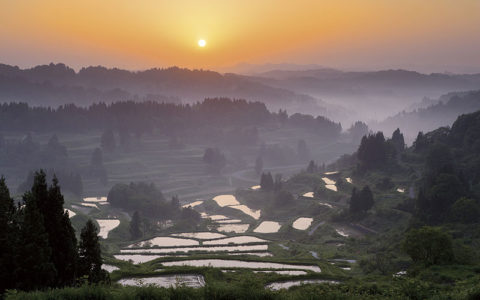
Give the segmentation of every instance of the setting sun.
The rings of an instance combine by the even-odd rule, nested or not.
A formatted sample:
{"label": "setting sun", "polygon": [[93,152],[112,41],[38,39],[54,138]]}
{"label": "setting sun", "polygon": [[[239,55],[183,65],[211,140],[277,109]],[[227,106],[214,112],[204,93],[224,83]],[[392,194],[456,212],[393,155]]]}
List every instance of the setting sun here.
{"label": "setting sun", "polygon": [[206,45],[206,41],[202,39],[198,40],[198,46],[201,47],[205,47]]}

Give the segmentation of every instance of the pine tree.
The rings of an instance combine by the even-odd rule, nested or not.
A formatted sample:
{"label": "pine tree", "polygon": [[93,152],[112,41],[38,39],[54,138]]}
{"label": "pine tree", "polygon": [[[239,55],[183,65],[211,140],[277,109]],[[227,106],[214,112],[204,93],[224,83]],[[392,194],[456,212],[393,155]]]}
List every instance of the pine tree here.
{"label": "pine tree", "polygon": [[102,264],[101,252],[98,235],[98,230],[94,223],[90,220],[88,220],[85,226],[82,228],[80,237],[81,237],[79,245],[79,267],[80,275],[87,276],[89,283],[96,283],[108,280],[108,273],[104,272],[101,268]]}
{"label": "pine tree", "polygon": [[74,283],[76,278],[77,265],[78,257],[76,236],[67,213],[65,211],[63,206],[64,202],[64,198],[61,192],[56,176],[54,176],[52,186],[48,189],[49,198],[48,196],[49,208],[48,214],[44,215],[44,219],[46,230],[49,235],[50,244],[53,251],[52,256],[55,267],[58,273],[58,278],[57,283],[59,286],[70,285]]}
{"label": "pine tree", "polygon": [[270,172],[266,173],[262,173],[260,184],[262,190],[270,191],[274,189],[274,181],[272,176]]}
{"label": "pine tree", "polygon": [[24,195],[25,206],[21,211],[21,221],[19,233],[19,246],[16,250],[14,276],[17,288],[23,290],[32,290],[55,286],[56,270],[51,258],[52,254],[52,250],[48,241],[48,235],[45,229],[42,215],[40,210],[37,205],[37,199],[35,199],[32,193],[28,192]]}
{"label": "pine tree", "polygon": [[318,167],[317,166],[313,160],[312,159],[309,163],[309,164],[306,171],[309,173],[314,173],[318,171]]}
{"label": "pine tree", "polygon": [[141,220],[140,215],[138,211],[135,211],[132,217],[132,219],[130,223],[130,227],[129,230],[131,235],[131,239],[134,240],[136,240],[142,237],[143,235],[140,228],[141,228]]}
{"label": "pine tree", "polygon": [[13,199],[10,196],[10,194],[5,182],[5,178],[1,176],[0,181],[0,295],[7,289],[14,288],[15,281],[11,274],[15,267],[13,258],[16,250],[16,241],[18,234],[14,218],[16,210]]}

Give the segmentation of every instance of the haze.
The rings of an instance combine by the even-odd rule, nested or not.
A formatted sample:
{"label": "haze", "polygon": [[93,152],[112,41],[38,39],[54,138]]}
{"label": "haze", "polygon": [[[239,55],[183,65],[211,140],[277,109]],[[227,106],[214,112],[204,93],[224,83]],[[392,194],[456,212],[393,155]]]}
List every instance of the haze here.
{"label": "haze", "polygon": [[[307,0],[293,1],[142,1],[141,5],[132,1],[71,1],[49,0],[16,1],[0,0],[0,55],[2,62],[27,67],[52,61],[65,63],[75,68],[91,65],[102,65],[133,69],[173,66],[196,68],[221,69],[241,62],[258,63],[272,63],[287,62],[303,64],[314,63],[331,67],[351,69],[370,69],[403,68],[427,72],[435,71],[476,72],[480,66],[480,2],[473,0],[460,0],[390,1],[380,0],[358,1],[311,1]],[[205,39],[209,44],[204,50],[196,46],[199,39]]]}

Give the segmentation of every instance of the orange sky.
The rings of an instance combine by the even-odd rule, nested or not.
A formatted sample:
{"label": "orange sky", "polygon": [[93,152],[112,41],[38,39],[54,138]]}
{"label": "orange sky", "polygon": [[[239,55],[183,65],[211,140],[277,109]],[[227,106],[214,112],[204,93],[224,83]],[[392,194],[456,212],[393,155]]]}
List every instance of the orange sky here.
{"label": "orange sky", "polygon": [[[260,63],[270,62],[313,63],[340,68],[368,68],[401,67],[422,70],[480,72],[480,0],[229,0],[197,1],[173,0],[168,1],[156,0],[0,0],[0,62],[25,66],[55,62],[63,62],[76,68],[91,65],[115,66],[132,69],[178,65],[193,68],[220,68],[241,62]],[[209,44],[204,48],[198,48],[197,41],[202,38]]]}

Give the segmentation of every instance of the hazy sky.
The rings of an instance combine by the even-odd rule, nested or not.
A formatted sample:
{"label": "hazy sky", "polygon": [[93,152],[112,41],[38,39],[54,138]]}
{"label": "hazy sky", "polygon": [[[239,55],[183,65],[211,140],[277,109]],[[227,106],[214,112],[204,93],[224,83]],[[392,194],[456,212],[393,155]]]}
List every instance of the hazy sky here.
{"label": "hazy sky", "polygon": [[[18,65],[23,67],[52,62],[63,62],[76,68],[91,65],[116,66],[131,69],[140,69],[175,65],[193,68],[216,68],[234,65],[240,62],[259,63],[313,63],[334,67],[358,69],[401,68],[432,71],[480,72],[480,0],[237,0],[199,1],[167,0],[0,0],[0,62]],[[205,39],[208,45],[201,49],[197,44],[198,39]]]}

